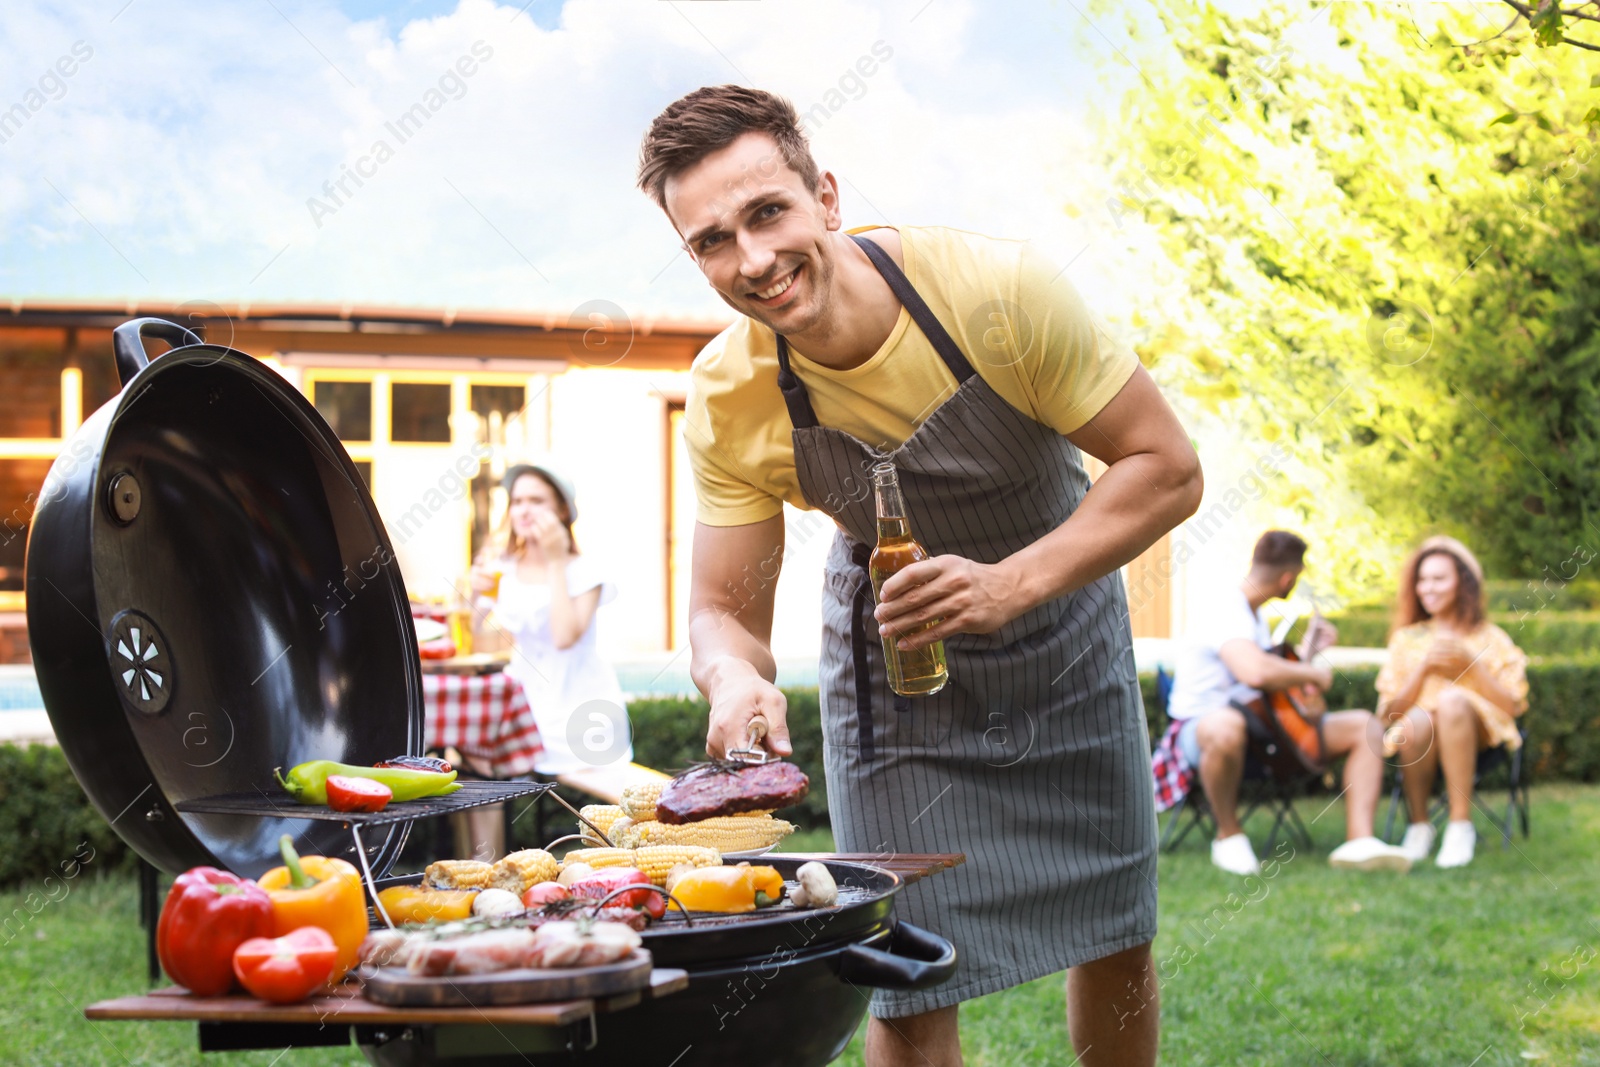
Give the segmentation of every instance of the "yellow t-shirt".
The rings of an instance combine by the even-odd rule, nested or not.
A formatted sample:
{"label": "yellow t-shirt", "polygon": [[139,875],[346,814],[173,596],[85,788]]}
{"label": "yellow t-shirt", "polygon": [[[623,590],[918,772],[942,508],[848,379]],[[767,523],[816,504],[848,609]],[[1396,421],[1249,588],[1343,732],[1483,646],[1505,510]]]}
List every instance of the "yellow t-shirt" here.
{"label": "yellow t-shirt", "polygon": [[[1077,430],[1098,413],[1124,386],[1138,365],[1132,349],[1115,344],[1060,270],[1025,242],[997,239],[948,228],[900,227],[905,273],[983,380],[1016,409],[1064,434]],[[791,435],[793,426],[777,382],[776,337],[769,328],[743,316],[708,345],[693,362],[684,429],[697,489],[699,522],[715,526],[749,525],[781,513],[783,501],[807,509],[797,478]],[[807,388],[818,421],[885,451],[898,447],[957,389],[957,381],[905,309],[881,348],[862,365],[843,371],[815,364],[790,346],[791,367]]]}

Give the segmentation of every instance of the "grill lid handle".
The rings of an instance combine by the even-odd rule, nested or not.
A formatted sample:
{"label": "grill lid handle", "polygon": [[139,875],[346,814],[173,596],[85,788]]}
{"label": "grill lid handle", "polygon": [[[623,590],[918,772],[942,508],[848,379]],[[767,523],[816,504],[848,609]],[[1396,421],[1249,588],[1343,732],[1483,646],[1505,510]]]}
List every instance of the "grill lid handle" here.
{"label": "grill lid handle", "polygon": [[152,336],[167,343],[174,348],[186,345],[204,343],[197,333],[177,323],[154,317],[143,317],[118,325],[113,332],[113,348],[121,384],[125,386],[141,371],[149,365],[149,358],[144,348],[143,336]]}

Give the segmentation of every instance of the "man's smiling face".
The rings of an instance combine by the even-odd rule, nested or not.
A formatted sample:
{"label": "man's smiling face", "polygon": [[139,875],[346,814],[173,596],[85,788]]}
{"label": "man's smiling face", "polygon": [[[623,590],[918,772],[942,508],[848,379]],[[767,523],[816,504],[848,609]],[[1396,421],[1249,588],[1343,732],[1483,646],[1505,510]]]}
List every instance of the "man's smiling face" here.
{"label": "man's smiling face", "polygon": [[800,176],[788,166],[775,140],[765,133],[748,133],[665,183],[665,208],[693,258],[715,290],[735,310],[786,336],[800,336],[826,318],[835,266],[829,233],[840,228],[837,193],[831,175],[823,175],[819,190],[808,190]]}

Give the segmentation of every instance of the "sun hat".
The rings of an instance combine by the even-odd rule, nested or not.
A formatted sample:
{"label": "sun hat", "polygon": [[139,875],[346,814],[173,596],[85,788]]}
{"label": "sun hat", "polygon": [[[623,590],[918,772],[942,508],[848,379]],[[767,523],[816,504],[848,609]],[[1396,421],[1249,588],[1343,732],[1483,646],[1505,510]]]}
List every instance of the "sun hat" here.
{"label": "sun hat", "polygon": [[1479,562],[1470,550],[1459,540],[1445,535],[1436,535],[1428,538],[1418,547],[1415,558],[1419,560],[1425,555],[1437,551],[1443,551],[1458,558],[1474,576],[1481,587],[1484,581],[1484,574]]}
{"label": "sun hat", "polygon": [[551,463],[542,460],[537,462],[526,462],[513,465],[505,473],[502,484],[509,495],[518,479],[526,475],[537,475],[551,484],[563,498],[567,506],[569,520],[575,523],[578,517],[578,510],[574,486],[570,479]]}

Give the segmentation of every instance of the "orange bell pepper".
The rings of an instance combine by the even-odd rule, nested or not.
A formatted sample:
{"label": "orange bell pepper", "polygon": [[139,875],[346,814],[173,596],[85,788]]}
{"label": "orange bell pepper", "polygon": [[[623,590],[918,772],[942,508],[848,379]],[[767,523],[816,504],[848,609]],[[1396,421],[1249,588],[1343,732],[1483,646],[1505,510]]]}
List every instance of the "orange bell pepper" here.
{"label": "orange bell pepper", "polygon": [[331,935],[338,950],[336,963],[328,979],[328,985],[336,984],[357,961],[360,947],[370,930],[365,893],[360,874],[352,864],[334,857],[310,856],[302,858],[296,854],[288,834],[280,838],[280,848],[286,866],[271,869],[257,880],[272,900],[275,937],[281,937],[297,929],[308,926],[321,927]]}

